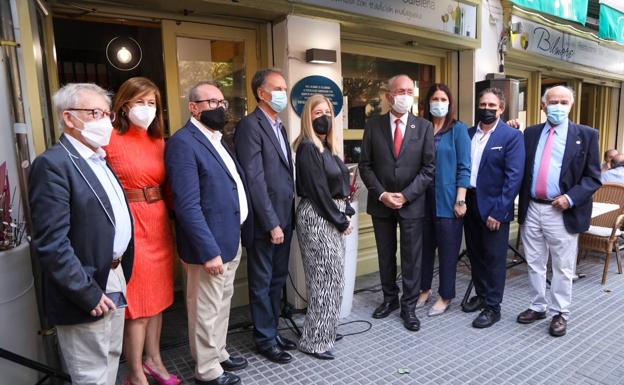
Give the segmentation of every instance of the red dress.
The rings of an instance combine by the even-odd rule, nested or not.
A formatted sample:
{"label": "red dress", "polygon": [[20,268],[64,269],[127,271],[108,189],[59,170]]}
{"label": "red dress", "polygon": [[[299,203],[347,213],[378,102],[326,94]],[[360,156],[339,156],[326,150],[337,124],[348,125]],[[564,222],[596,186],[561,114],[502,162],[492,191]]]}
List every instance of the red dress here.
{"label": "red dress", "polygon": [[[127,287],[128,306],[126,310],[126,318],[133,319],[153,316],[161,312],[173,303],[173,278],[174,242],[165,200],[159,200],[152,203],[144,202],[129,202],[134,221],[134,263],[131,278]],[[166,175],[164,159],[164,140],[149,137],[145,128],[130,127],[127,133],[121,134],[114,129],[109,145],[105,149],[108,161],[120,180],[124,189],[129,190],[147,187],[164,186]]]}

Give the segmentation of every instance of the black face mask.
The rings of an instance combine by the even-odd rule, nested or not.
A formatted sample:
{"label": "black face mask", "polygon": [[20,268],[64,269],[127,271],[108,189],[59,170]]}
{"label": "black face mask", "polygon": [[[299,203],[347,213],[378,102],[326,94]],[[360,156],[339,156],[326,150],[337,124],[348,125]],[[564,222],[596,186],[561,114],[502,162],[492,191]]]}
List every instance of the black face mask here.
{"label": "black face mask", "polygon": [[312,121],[313,128],[315,132],[319,135],[325,135],[331,130],[332,126],[332,121],[331,116],[327,115],[323,115],[316,118]]}
{"label": "black face mask", "polygon": [[490,124],[496,121],[497,117],[496,115],[497,111],[497,109],[478,108],[477,111],[477,120],[484,124]]}
{"label": "black face mask", "polygon": [[201,112],[199,120],[202,123],[213,130],[222,131],[224,127],[227,122],[225,109],[223,107],[219,107],[219,108],[211,110],[205,110]]}

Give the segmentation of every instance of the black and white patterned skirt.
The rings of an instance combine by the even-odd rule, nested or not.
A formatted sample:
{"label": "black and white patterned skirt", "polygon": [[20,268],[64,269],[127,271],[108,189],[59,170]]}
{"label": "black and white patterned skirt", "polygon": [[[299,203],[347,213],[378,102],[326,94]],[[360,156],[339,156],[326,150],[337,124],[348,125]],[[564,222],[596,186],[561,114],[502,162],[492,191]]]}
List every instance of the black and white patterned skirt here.
{"label": "black and white patterned skirt", "polygon": [[[345,239],[335,226],[320,216],[309,200],[304,198],[300,201],[296,214],[296,228],[301,251],[308,296],[308,308],[299,344],[299,350],[310,353],[321,353],[332,349],[335,342],[336,330],[339,317],[344,285],[344,269]],[[343,199],[333,199],[340,211],[345,212],[346,203]]]}

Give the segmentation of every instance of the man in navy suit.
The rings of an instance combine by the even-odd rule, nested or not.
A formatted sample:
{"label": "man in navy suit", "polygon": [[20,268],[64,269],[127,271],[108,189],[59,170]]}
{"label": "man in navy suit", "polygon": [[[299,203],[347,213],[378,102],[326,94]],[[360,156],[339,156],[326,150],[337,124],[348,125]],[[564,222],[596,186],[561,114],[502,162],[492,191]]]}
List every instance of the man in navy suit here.
{"label": "man in navy suit", "polygon": [[248,278],[251,314],[254,324],[254,339],[258,352],[273,362],[287,363],[293,358],[286,350],[296,349],[295,343],[279,335],[278,325],[281,308],[281,296],[288,274],[290,247],[294,222],[294,184],[292,156],[287,135],[278,114],[286,108],[288,103],[286,81],[279,71],[271,69],[257,71],[252,80],[251,87],[259,106],[237,124],[234,139],[238,158],[253,189],[250,195],[254,206],[255,224],[253,246],[248,249]]}
{"label": "man in navy suit", "polygon": [[514,200],[518,193],[523,175],[525,153],[522,133],[499,120],[505,108],[504,94],[498,88],[488,88],[479,95],[478,119],[479,123],[468,131],[472,141],[472,163],[470,183],[472,187],[467,191],[467,215],[464,223],[467,249],[471,263],[472,277],[476,293],[462,308],[466,312],[482,311],[471,325],[476,328],[487,328],[500,320],[500,306],[503,296],[506,272],[506,261],[509,232],[509,223],[514,219]]}
{"label": "man in navy suit", "polygon": [[226,112],[228,104],[219,88],[212,82],[201,82],[189,91],[189,109],[192,116],[185,126],[167,141],[165,157],[168,177],[171,184],[174,201],[178,253],[187,265],[187,300],[190,348],[196,362],[195,383],[202,385],[230,385],[240,383],[240,377],[229,372],[247,367],[247,360],[242,357],[230,356],[226,349],[226,340],[235,273],[241,258],[241,244],[247,247],[252,237],[253,216],[243,171],[233,155],[222,140],[222,131],[226,122]]}
{"label": "man in navy suit", "polygon": [[[577,255],[578,234],[587,231],[591,223],[592,195],[600,186],[600,160],[597,129],[576,124],[567,118],[574,101],[574,92],[565,86],[556,86],[546,90],[542,99],[542,109],[547,115],[547,122],[527,128],[524,134],[527,157],[520,198],[519,213],[522,240],[528,265],[531,303],[528,309],[519,314],[517,322],[527,324],[546,318],[547,309],[552,317],[549,329],[551,336],[562,336],[566,334],[572,294],[572,283]],[[546,296],[546,273],[549,254],[551,258],[552,276],[549,301]]]}
{"label": "man in navy suit", "polygon": [[106,153],[101,147],[108,145],[112,129],[110,107],[110,95],[95,84],[71,83],[61,88],[54,96],[54,103],[64,132],[58,143],[36,158],[30,170],[29,192],[33,226],[32,241],[43,272],[42,288],[45,317],[50,324],[55,326],[63,360],[74,384],[115,385],[122,345],[125,310],[114,298],[122,298],[131,275],[133,263],[132,219],[121,185],[105,161]]}

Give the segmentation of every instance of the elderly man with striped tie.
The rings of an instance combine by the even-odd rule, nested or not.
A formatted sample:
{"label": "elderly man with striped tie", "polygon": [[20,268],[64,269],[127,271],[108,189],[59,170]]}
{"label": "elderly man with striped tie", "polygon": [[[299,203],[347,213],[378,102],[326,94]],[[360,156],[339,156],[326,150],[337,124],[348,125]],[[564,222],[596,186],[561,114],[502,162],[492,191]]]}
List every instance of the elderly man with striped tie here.
{"label": "elderly man with striped tie", "polygon": [[[597,129],[573,123],[567,118],[574,101],[574,92],[565,86],[556,86],[546,90],[542,99],[541,107],[547,115],[547,122],[530,127],[525,130],[526,167],[520,194],[519,219],[523,244],[528,267],[531,301],[529,308],[518,315],[517,322],[527,324],[546,318],[547,310],[552,317],[549,329],[551,335],[556,337],[566,335],[572,295],[572,283],[577,255],[577,234],[588,230],[591,221],[592,195],[600,186],[600,164]],[[549,254],[553,271],[549,299],[546,295],[546,273]]]}

